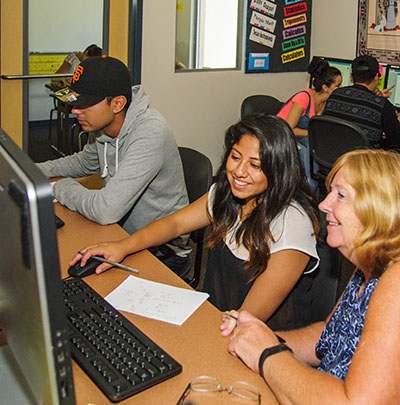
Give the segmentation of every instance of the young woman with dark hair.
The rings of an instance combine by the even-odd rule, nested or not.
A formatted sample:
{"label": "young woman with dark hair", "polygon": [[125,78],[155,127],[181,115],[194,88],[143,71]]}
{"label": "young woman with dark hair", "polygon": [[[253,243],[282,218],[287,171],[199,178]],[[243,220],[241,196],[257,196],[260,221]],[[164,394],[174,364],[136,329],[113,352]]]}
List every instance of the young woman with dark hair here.
{"label": "young woman with dark hair", "polygon": [[298,92],[288,100],[277,115],[281,118],[287,121],[293,130],[296,137],[300,138],[308,136],[308,119],[315,115],[320,115],[330,94],[337,88],[341,86],[342,80],[341,72],[337,68],[329,66],[328,62],[321,58],[314,56],[307,69],[312,79],[313,89],[305,89]]}
{"label": "young woman with dark hair", "polygon": [[[81,259],[82,265],[91,255],[101,255],[110,260],[120,261],[127,255],[149,247],[159,245],[181,235],[211,224],[212,230],[209,239],[210,246],[203,290],[210,294],[210,301],[222,311],[233,308],[245,309],[275,328],[298,327],[308,322],[309,310],[306,294],[312,280],[302,274],[311,272],[319,265],[316,249],[316,236],[319,226],[318,209],[300,165],[296,142],[292,130],[281,118],[264,115],[246,117],[228,129],[225,138],[225,151],[222,162],[217,174],[217,180],[208,193],[193,203],[171,215],[151,223],[134,234],[118,242],[104,243],[84,249],[85,255],[75,255],[71,265]],[[95,272],[99,273],[111,266],[102,263]]]}
{"label": "young woman with dark hair", "polygon": [[289,99],[278,113],[277,116],[287,121],[290,126],[293,130],[299,144],[300,150],[300,158],[305,169],[307,178],[310,179],[309,149],[308,138],[308,123],[310,118],[315,115],[320,115],[324,108],[325,104],[331,93],[339,87],[341,87],[342,81],[341,73],[337,68],[329,66],[328,62],[321,58],[314,56],[308,67],[308,73],[311,75],[313,88],[305,89],[298,92]]}

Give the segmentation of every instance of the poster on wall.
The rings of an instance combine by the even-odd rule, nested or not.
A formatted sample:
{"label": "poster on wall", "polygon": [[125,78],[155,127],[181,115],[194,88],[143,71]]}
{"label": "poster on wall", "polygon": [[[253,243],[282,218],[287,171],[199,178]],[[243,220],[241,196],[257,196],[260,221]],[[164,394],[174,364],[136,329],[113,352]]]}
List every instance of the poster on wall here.
{"label": "poster on wall", "polygon": [[393,63],[400,64],[400,15],[399,11],[400,5],[400,1],[396,0],[359,0],[359,19],[357,45],[358,51],[358,55],[368,54],[377,58],[379,62],[386,63]]}
{"label": "poster on wall", "polygon": [[310,58],[311,16],[312,0],[247,0],[247,8],[245,62],[245,73],[287,72],[294,71],[306,71]]}

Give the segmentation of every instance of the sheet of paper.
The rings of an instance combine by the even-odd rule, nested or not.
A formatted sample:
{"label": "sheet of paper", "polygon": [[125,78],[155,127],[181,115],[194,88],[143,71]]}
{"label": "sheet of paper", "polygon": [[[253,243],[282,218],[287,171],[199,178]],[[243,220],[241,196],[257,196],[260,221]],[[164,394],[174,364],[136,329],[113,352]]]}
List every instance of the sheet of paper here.
{"label": "sheet of paper", "polygon": [[116,309],[129,312],[146,317],[167,322],[177,325],[182,325],[185,321],[209,296],[209,294],[171,286],[151,281],[145,280],[134,276],[130,276],[105,298]]}

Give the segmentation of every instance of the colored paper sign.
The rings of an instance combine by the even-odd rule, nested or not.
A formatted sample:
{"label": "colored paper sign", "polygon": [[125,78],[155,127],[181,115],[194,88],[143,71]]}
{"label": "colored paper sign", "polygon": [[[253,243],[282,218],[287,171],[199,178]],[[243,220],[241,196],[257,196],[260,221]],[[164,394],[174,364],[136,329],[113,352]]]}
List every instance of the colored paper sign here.
{"label": "colored paper sign", "polygon": [[248,69],[251,70],[268,70],[269,68],[269,53],[250,53],[249,56],[249,64]]}
{"label": "colored paper sign", "polygon": [[305,57],[305,52],[304,48],[302,48],[289,52],[285,53],[281,55],[282,61],[283,64],[291,62]]}
{"label": "colored paper sign", "polygon": [[306,12],[307,10],[307,3],[305,2],[302,3],[290,6],[284,8],[284,16],[286,17],[303,12]]}
{"label": "colored paper sign", "polygon": [[306,29],[305,25],[303,25],[295,28],[291,28],[287,29],[282,32],[283,38],[284,40],[300,36],[305,34],[306,33]]}
{"label": "colored paper sign", "polygon": [[69,54],[42,54],[36,53],[38,54],[29,54],[29,74],[33,75],[34,74],[54,74],[62,64],[65,58]]}
{"label": "colored paper sign", "polygon": [[255,26],[269,31],[274,32],[276,25],[276,20],[268,16],[253,11],[252,14],[251,18],[250,23],[251,24]]}
{"label": "colored paper sign", "polygon": [[304,24],[307,20],[305,12],[304,14],[297,15],[289,18],[283,19],[283,24],[284,28],[286,28],[300,24]]}
{"label": "colored paper sign", "polygon": [[268,15],[273,16],[275,15],[277,5],[271,2],[272,1],[262,0],[252,0],[250,6],[250,8],[254,9]]}
{"label": "colored paper sign", "polygon": [[244,69],[245,73],[278,72],[288,72],[307,71],[310,55],[310,44],[312,0],[246,0],[246,26],[245,59]]}
{"label": "colored paper sign", "polygon": [[285,52],[291,49],[298,48],[305,45],[306,43],[305,37],[304,36],[290,40],[282,42],[282,51]]}
{"label": "colored paper sign", "polygon": [[273,48],[275,41],[276,36],[273,34],[262,30],[252,26],[251,31],[249,38],[250,40],[269,47]]}
{"label": "colored paper sign", "polygon": [[285,4],[288,5],[294,4],[299,2],[303,0],[285,0]]}

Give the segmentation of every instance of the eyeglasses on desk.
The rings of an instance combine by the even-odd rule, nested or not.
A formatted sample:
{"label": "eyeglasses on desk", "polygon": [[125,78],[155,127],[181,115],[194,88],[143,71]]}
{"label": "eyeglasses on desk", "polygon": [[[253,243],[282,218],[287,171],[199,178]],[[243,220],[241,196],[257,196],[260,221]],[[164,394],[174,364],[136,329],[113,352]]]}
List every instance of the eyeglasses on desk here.
{"label": "eyeglasses on desk", "polygon": [[261,404],[261,395],[258,389],[254,385],[241,381],[234,382],[231,386],[224,388],[221,384],[218,379],[208,376],[199,376],[192,379],[179,399],[176,405],[183,405],[185,400],[189,395],[191,391],[201,393],[216,393],[225,391],[229,394],[231,394],[241,398],[247,400],[257,403],[259,405]]}

